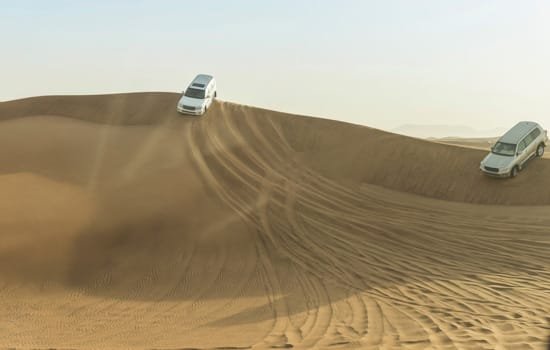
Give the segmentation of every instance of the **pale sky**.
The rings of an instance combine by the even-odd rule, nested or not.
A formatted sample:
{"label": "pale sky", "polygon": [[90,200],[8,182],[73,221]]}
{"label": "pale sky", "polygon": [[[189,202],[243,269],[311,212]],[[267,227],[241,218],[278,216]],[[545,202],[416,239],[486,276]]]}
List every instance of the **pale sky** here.
{"label": "pale sky", "polygon": [[386,129],[405,124],[436,124],[467,125],[479,129],[508,127],[520,120],[535,120],[550,128],[550,1],[487,1],[395,0],[373,1],[320,0],[146,1],[132,0],[48,1],[0,0],[0,100],[50,94],[86,94],[141,91],[182,91],[197,73],[211,73],[217,78],[220,99],[295,113],[331,118]]}

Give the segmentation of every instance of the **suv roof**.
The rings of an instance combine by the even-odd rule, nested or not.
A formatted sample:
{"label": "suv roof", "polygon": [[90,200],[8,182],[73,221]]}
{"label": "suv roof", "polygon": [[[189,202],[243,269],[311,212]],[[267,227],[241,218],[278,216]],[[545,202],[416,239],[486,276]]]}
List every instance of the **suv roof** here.
{"label": "suv roof", "polygon": [[206,87],[210,82],[213,78],[212,76],[204,74],[200,74],[196,76],[192,82],[191,85],[192,86],[195,88],[205,89]]}
{"label": "suv roof", "polygon": [[538,123],[527,121],[523,121],[518,123],[503,135],[498,141],[505,143],[515,144],[519,143],[524,136],[525,136],[536,127],[538,127]]}

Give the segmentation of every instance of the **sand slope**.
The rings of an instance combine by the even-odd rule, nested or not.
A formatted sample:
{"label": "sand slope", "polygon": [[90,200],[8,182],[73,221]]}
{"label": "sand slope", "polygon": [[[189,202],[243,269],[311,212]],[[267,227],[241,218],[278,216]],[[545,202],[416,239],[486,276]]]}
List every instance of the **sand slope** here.
{"label": "sand slope", "polygon": [[290,115],[218,101],[203,118],[180,117],[174,110],[178,95],[165,92],[98,96],[42,97],[0,103],[0,348],[269,348],[284,347],[307,348],[428,349],[544,349],[550,329],[550,160],[536,160],[515,180],[494,180],[481,176],[476,168],[485,151],[415,139],[334,121]]}

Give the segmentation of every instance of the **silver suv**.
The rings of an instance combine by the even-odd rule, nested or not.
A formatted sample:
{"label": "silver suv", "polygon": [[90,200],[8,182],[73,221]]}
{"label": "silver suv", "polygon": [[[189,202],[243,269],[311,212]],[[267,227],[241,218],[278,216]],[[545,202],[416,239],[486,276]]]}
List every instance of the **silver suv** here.
{"label": "silver suv", "polygon": [[177,111],[184,114],[201,115],[205,113],[217,96],[216,80],[212,76],[204,74],[198,74],[187,89],[183,93],[177,105]]}
{"label": "silver suv", "polygon": [[515,177],[528,161],[536,157],[542,157],[548,140],[547,132],[538,123],[527,121],[522,121],[517,124],[500,138],[491,149],[491,152],[480,162],[480,168],[485,174],[498,177]]}

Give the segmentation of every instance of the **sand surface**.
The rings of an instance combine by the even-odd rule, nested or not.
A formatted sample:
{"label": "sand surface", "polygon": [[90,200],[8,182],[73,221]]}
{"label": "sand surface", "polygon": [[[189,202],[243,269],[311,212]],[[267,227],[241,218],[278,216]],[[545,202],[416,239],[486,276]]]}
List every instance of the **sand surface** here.
{"label": "sand surface", "polygon": [[95,96],[41,97],[0,103],[0,348],[123,349],[212,349],[285,348],[340,349],[545,349],[550,335],[550,159],[536,159],[514,180],[493,180],[479,174],[478,165],[486,151],[410,138],[354,125],[275,112],[219,101],[201,118],[183,117],[174,112],[178,95],[165,92]]}

